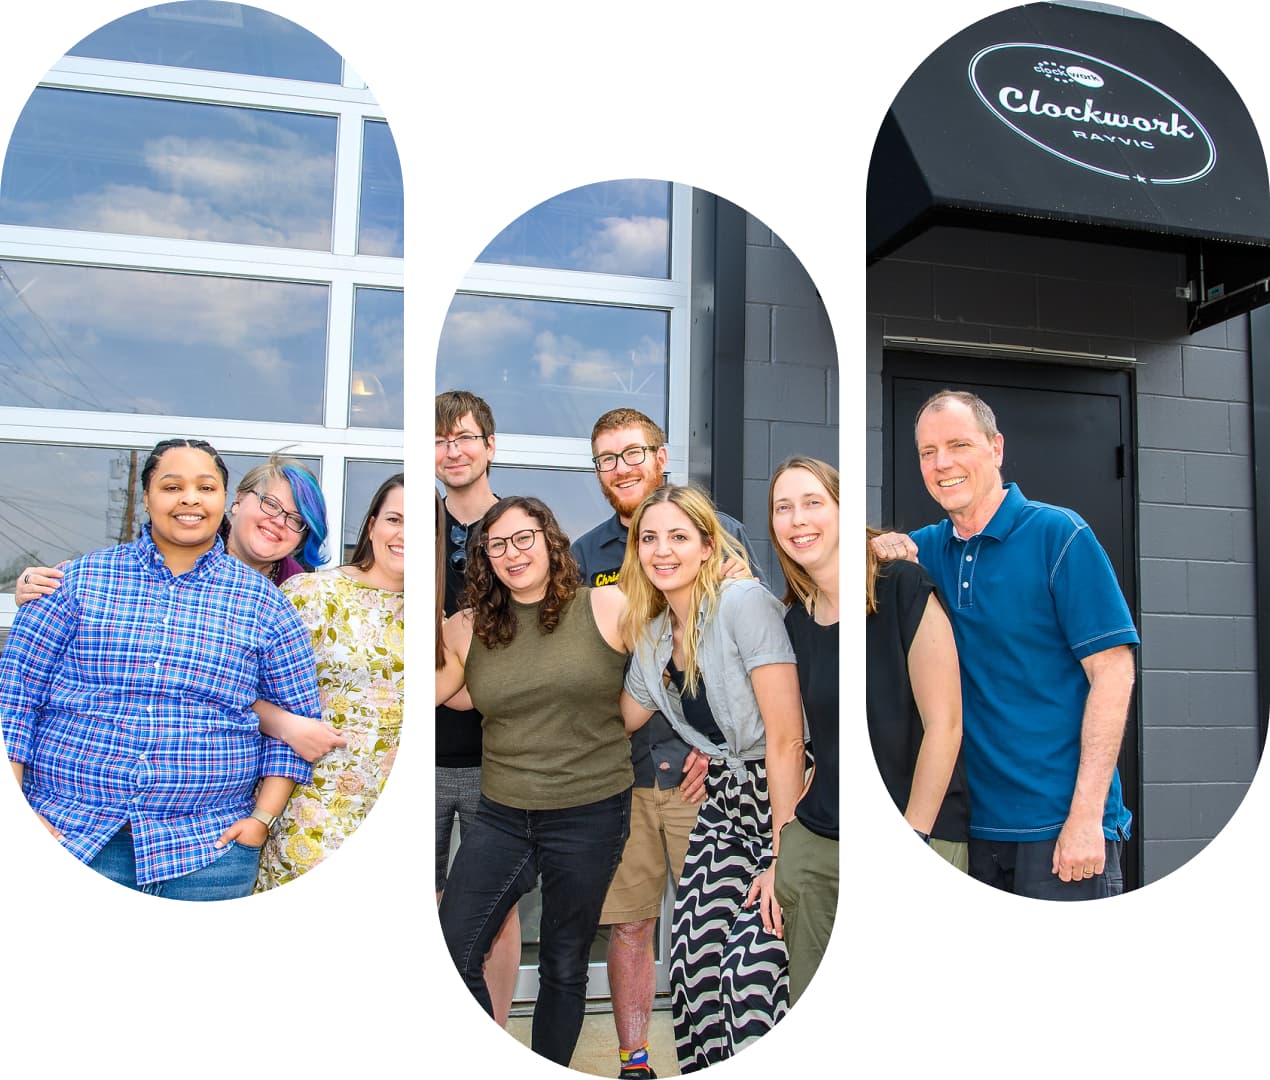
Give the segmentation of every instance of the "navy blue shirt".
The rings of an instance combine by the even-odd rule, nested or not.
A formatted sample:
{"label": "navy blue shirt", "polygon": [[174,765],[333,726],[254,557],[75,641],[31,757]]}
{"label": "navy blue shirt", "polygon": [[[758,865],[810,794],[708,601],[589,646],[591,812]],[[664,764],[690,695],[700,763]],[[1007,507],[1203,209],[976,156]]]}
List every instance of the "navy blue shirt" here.
{"label": "navy blue shirt", "polygon": [[[632,737],[632,763],[635,775],[634,787],[673,788],[681,783],[684,763],[691,748],[675,734],[669,723],[660,712],[656,712]],[[584,584],[595,587],[617,584],[626,549],[628,530],[615,513],[572,543],[572,552],[578,563]],[[757,557],[743,525],[728,515],[718,512],[718,518],[723,529],[745,549],[753,576],[762,580]]]}
{"label": "navy blue shirt", "polygon": [[[949,520],[912,532],[921,560],[946,599],[960,659],[963,700],[963,753],[971,799],[971,837],[1007,841],[1035,841],[1056,839],[1068,815],[1079,764],[1081,731],[1089,683],[1080,660],[1118,645],[1138,646],[1139,638],[1110,561],[1087,524],[1071,510],[1027,500],[1014,483],[1005,485],[1007,496],[983,531],[966,541],[957,537]],[[1132,815],[1124,805],[1118,771],[1113,776],[1104,811],[1103,828],[1105,837],[1127,836]]]}

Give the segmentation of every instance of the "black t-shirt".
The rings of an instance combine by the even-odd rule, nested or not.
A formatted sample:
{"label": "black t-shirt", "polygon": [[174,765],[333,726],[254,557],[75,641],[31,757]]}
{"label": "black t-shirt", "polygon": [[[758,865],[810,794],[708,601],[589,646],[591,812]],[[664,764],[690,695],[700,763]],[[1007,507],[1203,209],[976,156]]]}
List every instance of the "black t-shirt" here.
{"label": "black t-shirt", "polygon": [[812,832],[835,841],[839,838],[839,637],[838,624],[819,626],[801,604],[796,603],[786,612],[785,626],[796,656],[800,691],[807,720],[815,763],[815,771],[809,791],[799,802],[795,812],[799,821]]}
{"label": "black t-shirt", "polygon": [[683,710],[684,720],[708,739],[714,746],[723,747],[727,745],[725,737],[716,722],[709,704],[704,679],[699,676],[695,694],[685,691],[686,676],[684,672],[677,667],[672,659],[667,662],[666,672],[678,693]]}
{"label": "black t-shirt", "polygon": [[[866,619],[867,695],[868,728],[876,763],[890,795],[901,813],[907,805],[923,733],[922,720],[914,699],[908,673],[908,653],[931,594],[943,603],[928,573],[917,564],[905,561],[884,563],[874,588],[878,610]],[[944,801],[931,833],[934,838],[951,841],[968,841],[970,809],[963,762],[960,753]]]}
{"label": "black t-shirt", "polygon": [[[482,749],[481,728],[482,717],[478,710],[456,710],[443,705],[436,707],[436,766],[448,768],[471,768],[480,766]],[[463,549],[463,545],[455,541],[463,535],[465,525],[454,519],[446,505],[444,522],[446,551],[445,615],[449,616],[459,609],[465,583],[463,561],[455,558],[455,552]]]}

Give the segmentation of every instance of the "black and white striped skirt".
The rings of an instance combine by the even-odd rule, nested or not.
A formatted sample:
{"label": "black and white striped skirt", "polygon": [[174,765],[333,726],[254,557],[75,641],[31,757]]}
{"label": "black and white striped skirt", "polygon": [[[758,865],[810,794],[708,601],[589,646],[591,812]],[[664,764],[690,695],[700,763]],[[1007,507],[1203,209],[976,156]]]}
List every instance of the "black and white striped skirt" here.
{"label": "black and white striped skirt", "polygon": [[763,928],[758,902],[747,908],[743,907],[752,882],[770,860],[772,846],[771,815],[765,769],[761,761],[747,764],[745,776],[737,777],[722,761],[710,761],[706,797],[689,840],[682,878],[677,888],[672,927],[670,978],[675,1039],[680,1072],[691,1072],[727,1058],[772,1028],[788,1008],[787,952],[783,942]]}

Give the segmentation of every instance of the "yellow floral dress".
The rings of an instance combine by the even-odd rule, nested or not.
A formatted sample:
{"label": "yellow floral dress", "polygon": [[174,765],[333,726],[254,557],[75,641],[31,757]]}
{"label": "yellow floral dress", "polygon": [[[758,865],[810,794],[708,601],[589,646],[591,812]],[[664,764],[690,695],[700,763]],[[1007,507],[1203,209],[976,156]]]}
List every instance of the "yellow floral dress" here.
{"label": "yellow floral dress", "polygon": [[355,581],[337,569],[293,576],[281,585],[312,635],[323,716],[349,743],[326,754],[314,765],[312,783],[297,787],[263,847],[255,892],[260,892],[296,878],[319,863],[357,829],[376,802],[396,757],[402,720],[404,689],[404,595]]}

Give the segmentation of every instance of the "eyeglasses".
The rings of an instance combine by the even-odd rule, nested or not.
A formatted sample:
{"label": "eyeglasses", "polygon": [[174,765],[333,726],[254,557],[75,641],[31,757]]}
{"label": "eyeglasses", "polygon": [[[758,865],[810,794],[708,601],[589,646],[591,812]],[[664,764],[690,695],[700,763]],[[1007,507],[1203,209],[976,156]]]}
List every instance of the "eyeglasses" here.
{"label": "eyeglasses", "polygon": [[476,434],[463,434],[452,438],[437,438],[434,443],[436,452],[445,453],[450,445],[456,446],[459,450],[464,451],[475,449],[475,444],[479,442],[484,443],[488,436]]}
{"label": "eyeglasses", "polygon": [[268,495],[252,491],[259,501],[261,509],[265,516],[272,519],[282,517],[287,528],[298,534],[304,533],[308,526],[303,517],[289,512],[275,499]]}
{"label": "eyeglasses", "polygon": [[468,525],[453,525],[450,532],[450,541],[457,549],[451,553],[449,559],[450,563],[460,573],[464,573],[466,566],[466,548],[468,537]]}
{"label": "eyeglasses", "polygon": [[648,451],[656,451],[660,447],[650,445],[629,447],[618,454],[610,453],[595,455],[592,460],[597,472],[607,472],[616,469],[619,456],[627,465],[636,466],[641,464],[645,461]]}
{"label": "eyeglasses", "polygon": [[506,553],[509,540],[516,550],[525,551],[533,547],[536,534],[544,532],[544,529],[530,529],[519,531],[509,537],[488,537],[483,546],[487,555],[492,558],[502,557]]}

